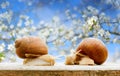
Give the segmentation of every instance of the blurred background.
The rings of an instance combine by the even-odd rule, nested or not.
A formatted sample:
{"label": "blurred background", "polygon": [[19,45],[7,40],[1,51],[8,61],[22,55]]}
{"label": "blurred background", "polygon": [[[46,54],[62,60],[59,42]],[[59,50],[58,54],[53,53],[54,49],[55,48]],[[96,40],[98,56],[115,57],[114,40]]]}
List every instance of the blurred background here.
{"label": "blurred background", "polygon": [[89,37],[95,37],[101,39],[105,44],[108,49],[109,53],[109,58],[108,56],[107,62],[114,62],[119,63],[120,61],[120,0],[0,0],[0,61],[3,62],[18,62],[22,60],[16,56],[15,52],[14,43],[15,39],[20,38],[26,36],[37,36],[43,39],[47,44],[49,48],[49,54],[50,54],[60,59],[56,60],[62,62],[63,62],[65,58],[65,56],[71,53],[71,51],[74,51],[82,39]]}

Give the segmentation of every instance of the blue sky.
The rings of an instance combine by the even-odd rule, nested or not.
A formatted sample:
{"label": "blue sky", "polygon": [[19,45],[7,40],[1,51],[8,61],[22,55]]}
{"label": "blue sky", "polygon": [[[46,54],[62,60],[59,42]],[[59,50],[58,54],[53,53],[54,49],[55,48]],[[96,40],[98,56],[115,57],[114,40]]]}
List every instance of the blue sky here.
{"label": "blue sky", "polygon": [[[83,10],[88,6],[92,6],[99,10],[101,10],[101,8],[108,8],[107,12],[106,10],[105,13],[112,18],[116,18],[114,17],[118,16],[116,15],[120,13],[120,10],[118,10],[114,8],[109,9],[110,7],[114,7],[113,6],[109,4],[105,4],[104,2],[101,2],[105,0],[32,0],[34,4],[28,7],[27,5],[26,7],[27,2],[20,2],[17,0],[2,0],[0,3],[5,1],[9,1],[10,2],[10,6],[12,7],[7,7],[14,11],[14,13],[18,13],[20,12],[23,14],[27,14],[25,15],[31,16],[29,17],[35,21],[34,24],[37,25],[39,21],[43,20],[44,21],[48,22],[52,19],[53,15],[54,17],[55,15],[60,17],[62,21],[62,19],[64,20],[66,16],[65,15],[64,11],[67,9],[68,9],[73,13],[77,14],[78,18],[81,18],[81,15],[74,11],[73,8],[75,7],[79,7],[79,9]],[[110,43],[112,44],[106,44],[107,47],[109,51],[109,54],[112,55],[116,47],[118,47],[120,50],[120,44],[116,44]],[[29,11],[27,12],[21,12],[22,11],[27,10],[25,9],[29,9]],[[38,6],[35,6],[35,4],[38,4]],[[3,10],[1,11],[0,12],[5,11]],[[28,1],[29,3],[29,0],[25,0]],[[105,26],[104,28],[106,28]],[[34,10],[31,10],[32,9]]]}

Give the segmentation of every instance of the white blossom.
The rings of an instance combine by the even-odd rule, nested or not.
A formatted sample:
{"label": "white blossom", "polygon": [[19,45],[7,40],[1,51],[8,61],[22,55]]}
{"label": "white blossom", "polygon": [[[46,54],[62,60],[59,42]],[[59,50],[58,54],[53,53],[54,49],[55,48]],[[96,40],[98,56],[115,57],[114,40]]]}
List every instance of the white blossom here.
{"label": "white blossom", "polygon": [[93,25],[93,21],[97,22],[96,21],[99,19],[95,16],[94,16],[90,18],[89,17],[87,21],[88,25]]}
{"label": "white blossom", "polygon": [[97,10],[94,10],[93,14],[96,15],[100,12],[96,9]]}
{"label": "white blossom", "polygon": [[6,18],[8,22],[9,23],[10,23],[12,18],[13,12],[11,11],[9,11],[7,17]]}
{"label": "white blossom", "polygon": [[73,31],[69,31],[66,35],[65,38],[68,39],[72,37],[73,37],[74,33]]}
{"label": "white blossom", "polygon": [[81,16],[84,18],[86,18],[88,16],[84,14],[84,15]]}
{"label": "white blossom", "polygon": [[77,25],[79,23],[75,20],[72,20],[73,25]]}
{"label": "white blossom", "polygon": [[4,10],[8,5],[9,7],[9,2],[7,0],[5,3],[4,1],[1,5],[1,6]]}
{"label": "white blossom", "polygon": [[21,18],[17,24],[18,27],[21,27],[22,25],[22,21]]}
{"label": "white blossom", "polygon": [[87,9],[90,10],[94,8],[92,6],[88,6]]}
{"label": "white blossom", "polygon": [[3,42],[0,46],[0,52],[3,52],[5,47],[5,44]]}
{"label": "white blossom", "polygon": [[31,27],[31,31],[36,31],[37,27],[33,26]]}
{"label": "white blossom", "polygon": [[16,32],[16,30],[12,30],[11,32],[12,36],[15,36]]}
{"label": "white blossom", "polygon": [[108,30],[106,33],[106,36],[110,36],[110,34]]}
{"label": "white blossom", "polygon": [[44,33],[43,31],[43,34],[46,38],[49,34],[49,31],[47,29]]}
{"label": "white blossom", "polygon": [[98,30],[101,28],[100,25],[95,25],[95,29]]}
{"label": "white blossom", "polygon": [[58,22],[60,21],[60,18],[58,16],[54,16],[53,19],[53,21]]}
{"label": "white blossom", "polygon": [[30,24],[31,23],[27,20],[24,24],[26,25],[24,26],[29,26]]}
{"label": "white blossom", "polygon": [[48,30],[51,32],[55,31],[51,28]]}
{"label": "white blossom", "polygon": [[26,25],[24,26],[29,26],[33,24],[33,21],[31,20],[27,20],[24,24]]}
{"label": "white blossom", "polygon": [[70,41],[75,42],[76,42],[77,38],[78,37],[75,37]]}
{"label": "white blossom", "polygon": [[117,37],[113,39],[113,42],[116,43],[120,43],[120,39],[118,39]]}
{"label": "white blossom", "polygon": [[0,18],[4,19],[2,20],[6,19],[8,22],[9,24],[11,21],[11,20],[13,13],[12,11],[7,11],[5,12],[0,14]]}
{"label": "white blossom", "polygon": [[20,15],[20,18],[23,19],[28,20],[29,18],[29,16],[25,15]]}
{"label": "white blossom", "polygon": [[4,24],[2,24],[1,27],[2,30],[5,29],[9,28]]}
{"label": "white blossom", "polygon": [[28,28],[23,28],[23,30],[22,28],[20,32],[19,30],[19,34],[25,34],[29,32],[31,30],[26,29]]}
{"label": "white blossom", "polygon": [[98,33],[100,36],[103,36],[105,32],[103,29],[100,29]]}
{"label": "white blossom", "polygon": [[20,35],[16,35],[16,39],[19,39],[23,37]]}
{"label": "white blossom", "polygon": [[77,37],[82,38],[82,34],[81,34]]}
{"label": "white blossom", "polygon": [[113,41],[115,44],[118,38],[114,38]]}
{"label": "white blossom", "polygon": [[100,17],[104,17],[105,15],[105,13],[103,11],[100,15]]}
{"label": "white blossom", "polygon": [[10,25],[10,28],[13,29],[14,27],[14,25]]}
{"label": "white blossom", "polygon": [[14,51],[15,49],[14,44],[9,44],[7,49],[10,50]]}
{"label": "white blossom", "polygon": [[3,47],[5,47],[5,44],[3,43],[0,45]]}

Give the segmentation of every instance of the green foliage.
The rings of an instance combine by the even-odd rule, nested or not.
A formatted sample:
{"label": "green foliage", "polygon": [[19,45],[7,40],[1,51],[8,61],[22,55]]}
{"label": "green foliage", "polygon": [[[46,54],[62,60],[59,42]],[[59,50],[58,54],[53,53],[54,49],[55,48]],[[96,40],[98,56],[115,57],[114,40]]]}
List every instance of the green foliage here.
{"label": "green foliage", "polygon": [[90,31],[94,30],[93,26],[90,26],[89,29]]}
{"label": "green foliage", "polygon": [[5,54],[4,53],[0,53],[0,61],[1,61],[5,58]]}
{"label": "green foliage", "polygon": [[97,23],[97,21],[93,20],[93,25],[96,25]]}

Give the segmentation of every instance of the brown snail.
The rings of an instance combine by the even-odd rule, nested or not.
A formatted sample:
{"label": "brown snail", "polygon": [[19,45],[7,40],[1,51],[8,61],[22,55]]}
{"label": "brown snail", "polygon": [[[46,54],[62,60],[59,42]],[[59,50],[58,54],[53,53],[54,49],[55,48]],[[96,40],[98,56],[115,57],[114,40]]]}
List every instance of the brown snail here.
{"label": "brown snail", "polygon": [[[107,58],[108,54],[108,52],[107,48],[106,48],[104,43],[100,40],[96,38],[86,38],[82,40],[78,46],[76,50],[74,55],[70,56],[73,57],[74,60],[73,61],[71,64],[75,63],[73,64],[88,64],[86,63],[90,64],[94,64],[94,63],[99,65],[103,63],[104,63]],[[66,64],[70,64],[70,63],[67,63],[68,62],[68,58],[67,57],[66,61]]]}
{"label": "brown snail", "polygon": [[16,54],[21,58],[34,57],[38,55],[41,55],[48,54],[48,49],[46,44],[43,40],[38,37],[34,37],[30,36],[32,37],[24,37],[20,39],[17,39],[15,42]]}
{"label": "brown snail", "polygon": [[50,55],[48,55],[48,48],[45,42],[41,39],[38,37],[31,36],[27,37],[24,37],[16,40],[15,43],[16,52],[17,56],[24,59],[23,64],[27,65],[31,65],[44,66],[49,66],[54,65],[55,61],[54,62],[54,57]]}

